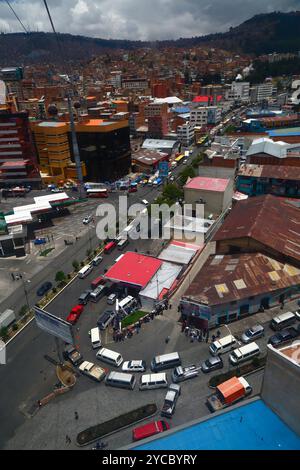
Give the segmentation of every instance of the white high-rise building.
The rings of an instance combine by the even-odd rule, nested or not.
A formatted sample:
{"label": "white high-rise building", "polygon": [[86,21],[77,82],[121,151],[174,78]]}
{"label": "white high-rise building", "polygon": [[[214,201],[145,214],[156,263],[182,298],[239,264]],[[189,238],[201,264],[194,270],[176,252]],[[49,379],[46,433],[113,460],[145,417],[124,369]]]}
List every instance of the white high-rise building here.
{"label": "white high-rise building", "polygon": [[250,95],[250,84],[249,82],[235,81],[231,83],[231,87],[232,95],[234,100],[249,101]]}
{"label": "white high-rise building", "polygon": [[195,125],[189,122],[186,122],[186,123],[182,125],[177,127],[177,133],[178,139],[183,146],[188,147],[193,143],[194,139],[195,132],[194,129]]}
{"label": "white high-rise building", "polygon": [[222,111],[220,107],[214,106],[209,106],[207,107],[201,107],[194,109],[191,110],[190,117],[190,123],[194,125],[195,126],[204,126],[212,124],[216,124],[220,122],[221,120],[221,113]]}

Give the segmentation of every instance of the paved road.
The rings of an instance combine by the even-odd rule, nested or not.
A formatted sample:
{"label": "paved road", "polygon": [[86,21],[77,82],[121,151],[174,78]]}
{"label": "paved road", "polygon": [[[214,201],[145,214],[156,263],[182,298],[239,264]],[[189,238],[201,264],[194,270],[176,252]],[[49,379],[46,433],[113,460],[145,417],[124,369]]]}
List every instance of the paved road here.
{"label": "paved road", "polygon": [[[76,448],[74,443],[77,433],[89,426],[102,422],[126,411],[148,403],[157,403],[159,410],[162,405],[166,389],[140,392],[137,385],[134,391],[121,390],[107,387],[102,383],[97,385],[86,377],[80,377],[73,391],[49,404],[37,413],[33,419],[20,418],[20,413],[8,410],[4,415],[4,425],[0,447],[15,449],[38,449],[42,448],[55,449],[66,449],[65,436],[67,434],[73,439],[70,448]],[[185,364],[195,363],[198,365],[208,357],[208,345],[204,343],[192,342],[181,333],[180,326],[177,322],[177,315],[169,311],[166,315],[157,317],[152,321],[142,326],[141,332],[130,339],[123,342],[110,344],[109,347],[120,352],[125,359],[135,359],[144,358],[148,365],[154,355],[175,350],[179,351]],[[201,372],[199,377],[182,384],[182,393],[177,405],[176,412],[171,422],[172,426],[182,424],[190,420],[209,414],[205,404],[205,397],[212,392],[207,385],[208,377]],[[108,438],[110,448],[114,449],[131,443],[131,428]],[[37,332],[32,335],[36,342],[34,353],[41,357],[40,346],[44,352],[51,351],[51,345],[48,341],[47,335]],[[37,377],[39,372],[33,359],[32,368],[34,372],[31,388],[36,384],[40,386],[41,378],[45,379],[43,386],[51,382],[51,374],[50,367],[44,362],[45,368],[41,376]],[[262,376],[260,372],[250,377],[249,381],[254,388],[254,394],[259,393]],[[87,347],[86,358],[95,361],[95,351]],[[79,421],[74,420],[74,411],[79,412]],[[168,334],[171,338],[170,343],[166,344],[164,340]],[[3,402],[1,401],[0,412],[3,417]],[[225,369],[228,365],[226,354],[224,358]],[[21,358],[17,357],[17,366]],[[6,399],[6,406],[10,403]],[[18,392],[20,399],[22,394]],[[12,434],[15,428],[16,434]]]}

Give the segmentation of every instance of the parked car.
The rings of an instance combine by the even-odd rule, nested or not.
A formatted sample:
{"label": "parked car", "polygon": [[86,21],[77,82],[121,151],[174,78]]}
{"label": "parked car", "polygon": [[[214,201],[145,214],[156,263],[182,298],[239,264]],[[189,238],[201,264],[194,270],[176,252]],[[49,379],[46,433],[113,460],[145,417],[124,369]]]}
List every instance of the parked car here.
{"label": "parked car", "polygon": [[51,288],[52,290],[52,283],[50,282],[45,282],[39,287],[37,291],[37,295],[41,297],[47,293]]}
{"label": "parked car", "polygon": [[242,342],[246,344],[259,338],[263,336],[264,336],[264,327],[261,325],[258,324],[251,327],[244,332],[241,337]]}
{"label": "parked car", "polygon": [[174,369],[172,373],[172,381],[175,383],[181,382],[198,376],[199,374],[199,369],[195,366],[197,365],[192,365],[185,367],[179,366]]}
{"label": "parked car", "polygon": [[78,369],[81,373],[98,382],[102,381],[104,379],[108,372],[108,368],[103,368],[90,362],[86,361],[85,361],[80,364]]}
{"label": "parked car", "polygon": [[300,309],[297,309],[294,313],[298,321],[299,319],[300,321]]}
{"label": "parked car", "polygon": [[215,370],[223,368],[223,362],[220,356],[213,356],[211,357],[202,363],[201,368],[202,372],[207,373],[208,373]]}
{"label": "parked car", "polygon": [[92,291],[93,290],[89,289],[85,291],[79,296],[79,305],[86,305],[89,299],[90,295]]}
{"label": "parked car", "polygon": [[83,219],[82,223],[83,221],[83,225],[84,223],[85,225],[90,223],[92,220],[92,216],[90,215],[88,216],[87,216]]}
{"label": "parked car", "polygon": [[125,361],[122,366],[122,370],[126,372],[144,372],[146,369],[146,362],[143,360],[133,360],[131,361]]}
{"label": "parked car", "polygon": [[92,261],[92,263],[95,267],[96,266],[103,260],[103,257],[100,255],[98,255],[94,257]]}
{"label": "parked car", "polygon": [[72,345],[68,345],[63,353],[63,356],[65,360],[69,360],[75,367],[83,362],[83,358],[79,351]]}
{"label": "parked car", "polygon": [[169,386],[167,393],[165,397],[164,403],[162,408],[161,415],[164,416],[171,418],[175,411],[176,404],[179,396],[181,392],[181,388],[180,385],[171,383]]}
{"label": "parked car", "polygon": [[278,347],[300,336],[299,326],[298,329],[291,327],[286,329],[285,329],[275,334],[270,337],[268,343],[272,345],[274,347]]}
{"label": "parked car", "polygon": [[46,238],[45,238],[39,237],[41,238],[36,238],[34,241],[34,245],[39,245],[46,244]]}
{"label": "parked car", "polygon": [[74,307],[72,309],[66,319],[68,322],[74,325],[78,320],[84,309],[84,307],[81,303],[81,305],[77,305]]}
{"label": "parked car", "polygon": [[111,293],[107,298],[107,304],[112,305],[116,302],[116,300],[118,297],[119,296],[115,293]]}
{"label": "parked car", "polygon": [[138,427],[133,429],[133,441],[135,441],[150,437],[157,434],[161,433],[170,429],[170,426],[166,421],[162,420],[157,420],[159,421],[154,421]]}

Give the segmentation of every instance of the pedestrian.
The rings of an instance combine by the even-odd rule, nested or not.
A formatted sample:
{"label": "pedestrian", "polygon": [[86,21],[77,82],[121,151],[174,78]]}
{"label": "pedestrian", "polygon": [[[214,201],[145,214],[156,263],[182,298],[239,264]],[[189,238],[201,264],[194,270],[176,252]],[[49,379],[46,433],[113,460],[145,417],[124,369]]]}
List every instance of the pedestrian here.
{"label": "pedestrian", "polygon": [[165,342],[167,345],[170,340],[170,336],[167,336],[165,340]]}
{"label": "pedestrian", "polygon": [[189,328],[187,325],[184,330],[186,336],[190,335],[189,334]]}
{"label": "pedestrian", "polygon": [[13,273],[11,273],[12,280],[15,281],[15,277]]}
{"label": "pedestrian", "polygon": [[78,420],[79,416],[77,411],[75,411],[74,414],[75,420]]}
{"label": "pedestrian", "polygon": [[171,303],[170,305],[169,303],[169,309],[173,308],[172,307]]}
{"label": "pedestrian", "polygon": [[209,331],[207,328],[206,333],[206,343],[208,343],[209,337]]}
{"label": "pedestrian", "polygon": [[214,342],[216,338],[215,335],[212,335],[212,342]]}
{"label": "pedestrian", "polygon": [[219,330],[217,332],[217,338],[220,338],[221,334]]}
{"label": "pedestrian", "polygon": [[181,332],[184,332],[185,328],[185,324],[184,320],[181,324]]}
{"label": "pedestrian", "polygon": [[66,444],[70,444],[71,442],[71,440],[69,436],[67,434],[66,437]]}

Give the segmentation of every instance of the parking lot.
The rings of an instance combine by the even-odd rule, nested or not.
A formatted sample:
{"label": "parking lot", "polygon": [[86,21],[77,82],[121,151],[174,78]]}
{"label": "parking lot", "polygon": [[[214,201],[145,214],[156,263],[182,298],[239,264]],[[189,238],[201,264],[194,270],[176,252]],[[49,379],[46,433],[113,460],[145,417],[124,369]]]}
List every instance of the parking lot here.
{"label": "parking lot", "polygon": [[[7,448],[77,448],[75,441],[76,435],[87,427],[97,424],[148,403],[156,403],[160,411],[167,389],[139,391],[138,384],[140,374],[136,374],[137,383],[133,391],[108,387],[103,382],[99,384],[84,376],[79,376],[74,391],[55,400],[39,411],[32,420],[27,420],[19,430],[16,436],[8,442]],[[102,333],[103,345],[122,354],[124,360],[142,359],[146,361],[148,372],[151,359],[156,355],[176,351],[180,353],[183,365],[196,364],[197,367],[210,356],[207,343],[194,341],[181,332],[181,326],[178,322],[178,313],[168,309],[163,315],[157,316],[151,321],[142,325],[140,332],[131,338],[117,343],[113,341],[108,331]],[[207,396],[213,392],[207,385],[210,376],[232,369],[228,359],[229,352],[222,356],[224,363],[224,369],[208,374],[199,373],[198,377],[182,383],[182,393],[177,402],[175,414],[170,421],[171,427],[185,423],[193,419],[209,415],[205,402]],[[95,326],[99,315],[107,306],[105,297],[99,303],[89,302],[77,324],[80,331],[76,331],[77,342],[84,359],[106,367],[108,367],[96,358],[96,350],[92,349],[88,332],[90,328]],[[281,311],[273,309],[247,318],[229,325],[230,330],[238,337],[248,326],[256,324],[258,315],[265,329],[265,337],[256,340],[263,355],[266,351],[266,346],[269,336],[274,333],[268,326],[270,318]],[[132,427],[104,439],[112,450],[131,443]],[[252,396],[259,394],[263,375],[263,370],[250,374],[247,379],[253,388]],[[77,279],[70,287],[70,295],[76,297],[81,291],[79,282],[85,288],[95,276],[97,272],[93,272],[84,280]],[[57,313],[64,303],[59,303],[60,295],[51,305],[50,312]],[[66,433],[70,436],[72,441],[71,445],[65,444]],[[224,336],[229,332],[223,326],[220,333]],[[79,420],[74,419],[75,410],[79,415]],[[160,418],[159,412],[155,417],[144,422]],[[167,375],[170,382],[171,370],[167,370]],[[166,344],[165,339],[169,335],[170,341]],[[117,252],[108,255],[113,258]],[[118,370],[110,366],[109,370]],[[73,301],[66,310],[66,315]]]}

